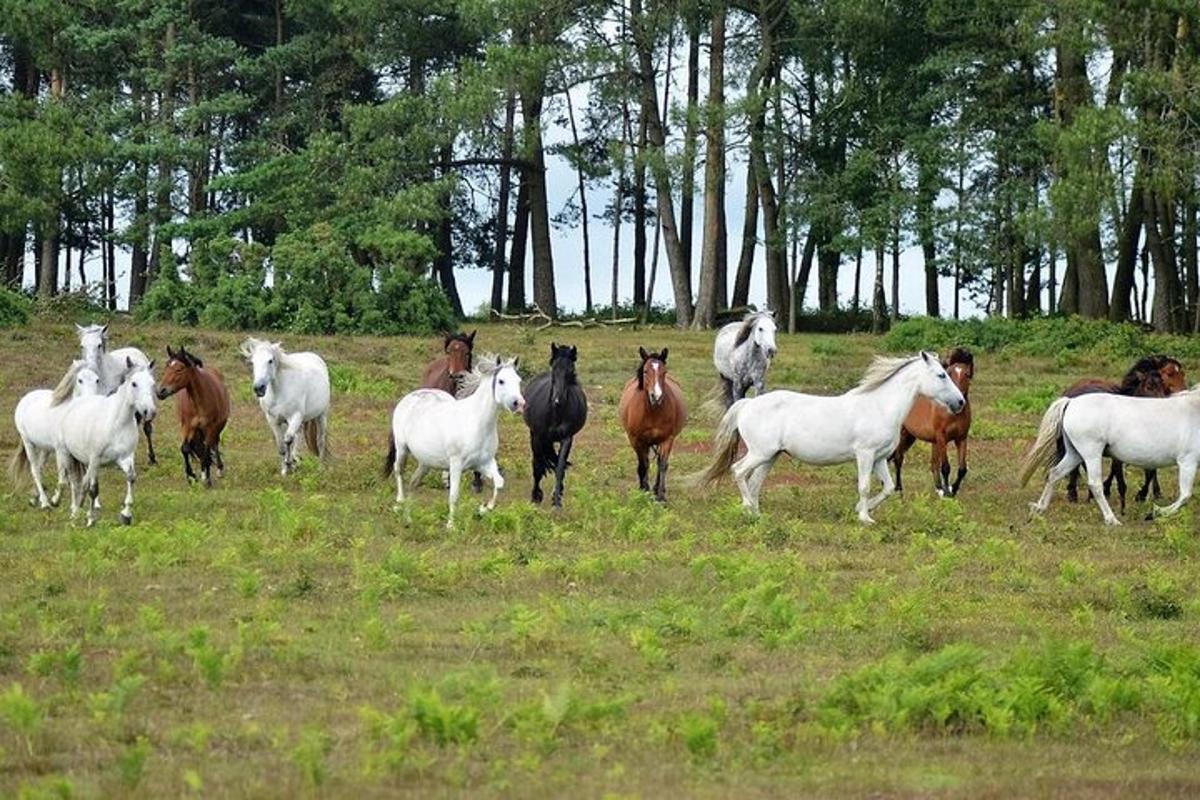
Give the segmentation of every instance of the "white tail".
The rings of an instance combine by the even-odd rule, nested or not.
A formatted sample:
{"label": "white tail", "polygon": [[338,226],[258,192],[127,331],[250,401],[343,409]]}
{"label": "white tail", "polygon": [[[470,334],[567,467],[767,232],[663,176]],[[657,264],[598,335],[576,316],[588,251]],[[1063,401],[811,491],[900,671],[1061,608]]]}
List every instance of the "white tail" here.
{"label": "white tail", "polygon": [[1020,478],[1020,485],[1025,487],[1033,473],[1040,467],[1050,467],[1058,454],[1058,442],[1062,435],[1062,424],[1065,411],[1071,399],[1063,397],[1052,403],[1043,416],[1035,442],[1024,460]]}

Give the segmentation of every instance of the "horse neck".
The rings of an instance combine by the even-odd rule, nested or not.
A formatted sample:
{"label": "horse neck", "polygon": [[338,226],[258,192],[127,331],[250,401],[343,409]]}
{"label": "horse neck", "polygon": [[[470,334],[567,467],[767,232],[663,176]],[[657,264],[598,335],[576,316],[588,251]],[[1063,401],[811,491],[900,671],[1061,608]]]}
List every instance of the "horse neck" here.
{"label": "horse neck", "polygon": [[956,386],[960,391],[965,401],[968,397],[970,388],[971,379],[966,372],[962,372],[958,380],[953,381]]}
{"label": "horse neck", "polygon": [[132,389],[128,383],[123,383],[113,394],[106,397],[104,407],[109,414],[110,428],[115,428],[123,424],[133,423],[134,419],[134,403],[131,395]]}
{"label": "horse neck", "polygon": [[873,413],[888,427],[898,429],[911,409],[919,393],[919,380],[914,368],[905,368],[883,384],[864,394],[878,404],[879,408]]}
{"label": "horse neck", "polygon": [[470,419],[476,419],[481,426],[494,426],[499,413],[499,409],[494,397],[494,375],[486,375],[481,377],[480,383],[474,392],[461,401],[467,409],[473,412]]}

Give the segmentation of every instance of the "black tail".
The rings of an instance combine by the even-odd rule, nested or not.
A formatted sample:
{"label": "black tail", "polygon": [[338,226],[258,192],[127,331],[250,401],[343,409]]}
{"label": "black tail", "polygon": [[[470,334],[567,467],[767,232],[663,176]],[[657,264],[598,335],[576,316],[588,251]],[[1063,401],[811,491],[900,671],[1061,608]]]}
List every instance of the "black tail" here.
{"label": "black tail", "polygon": [[389,434],[389,448],[385,460],[382,475],[386,478],[391,476],[395,465],[397,452],[394,434]]}

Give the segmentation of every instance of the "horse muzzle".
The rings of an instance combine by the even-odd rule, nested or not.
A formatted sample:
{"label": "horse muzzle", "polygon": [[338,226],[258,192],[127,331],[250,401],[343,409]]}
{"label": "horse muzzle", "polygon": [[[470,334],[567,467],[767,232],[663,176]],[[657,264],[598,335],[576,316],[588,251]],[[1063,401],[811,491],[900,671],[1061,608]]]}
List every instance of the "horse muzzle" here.
{"label": "horse muzzle", "polygon": [[523,413],[526,407],[525,399],[522,398],[511,401],[510,406],[513,413]]}
{"label": "horse muzzle", "polygon": [[965,400],[958,400],[949,405],[949,409],[955,414],[961,413],[964,409],[966,405]]}
{"label": "horse muzzle", "polygon": [[177,392],[179,389],[163,387],[157,391],[157,399],[161,401],[165,400]]}
{"label": "horse muzzle", "polygon": [[135,419],[138,424],[145,424],[153,421],[156,415],[156,411],[153,409],[144,412],[140,411],[135,411]]}
{"label": "horse muzzle", "polygon": [[261,398],[265,396],[267,388],[265,384],[263,385],[254,385],[253,390],[256,397]]}

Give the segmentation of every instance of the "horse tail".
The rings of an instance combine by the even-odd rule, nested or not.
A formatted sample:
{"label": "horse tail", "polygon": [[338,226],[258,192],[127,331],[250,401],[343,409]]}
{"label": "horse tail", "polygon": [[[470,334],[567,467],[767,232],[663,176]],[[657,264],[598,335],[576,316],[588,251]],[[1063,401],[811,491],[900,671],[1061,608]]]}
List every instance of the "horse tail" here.
{"label": "horse tail", "polygon": [[309,419],[303,423],[303,434],[309,451],[318,457],[323,462],[328,460],[330,456],[330,450],[328,444],[328,435],[325,416]]}
{"label": "horse tail", "polygon": [[711,486],[719,482],[728,474],[737,454],[741,438],[739,428],[739,416],[748,399],[743,398],[732,405],[725,413],[720,422],[713,441],[714,459],[705,469],[690,477],[693,485],[702,487]]}
{"label": "horse tail", "polygon": [[23,443],[19,443],[14,450],[10,459],[8,469],[10,477],[14,483],[19,486],[22,482],[24,477],[29,472],[30,464],[26,450]]}
{"label": "horse tail", "polygon": [[1060,439],[1064,436],[1062,429],[1063,420],[1070,398],[1063,397],[1056,400],[1046,411],[1041,422],[1036,440],[1024,460],[1020,476],[1020,485],[1024,487],[1039,466],[1050,467],[1057,453]]}
{"label": "horse tail", "polygon": [[725,381],[728,380],[721,376],[705,396],[700,408],[702,416],[707,419],[720,419],[728,410],[730,406]]}
{"label": "horse tail", "polygon": [[382,472],[383,477],[387,478],[391,476],[395,467],[397,452],[396,441],[393,433],[389,435],[389,445]]}

